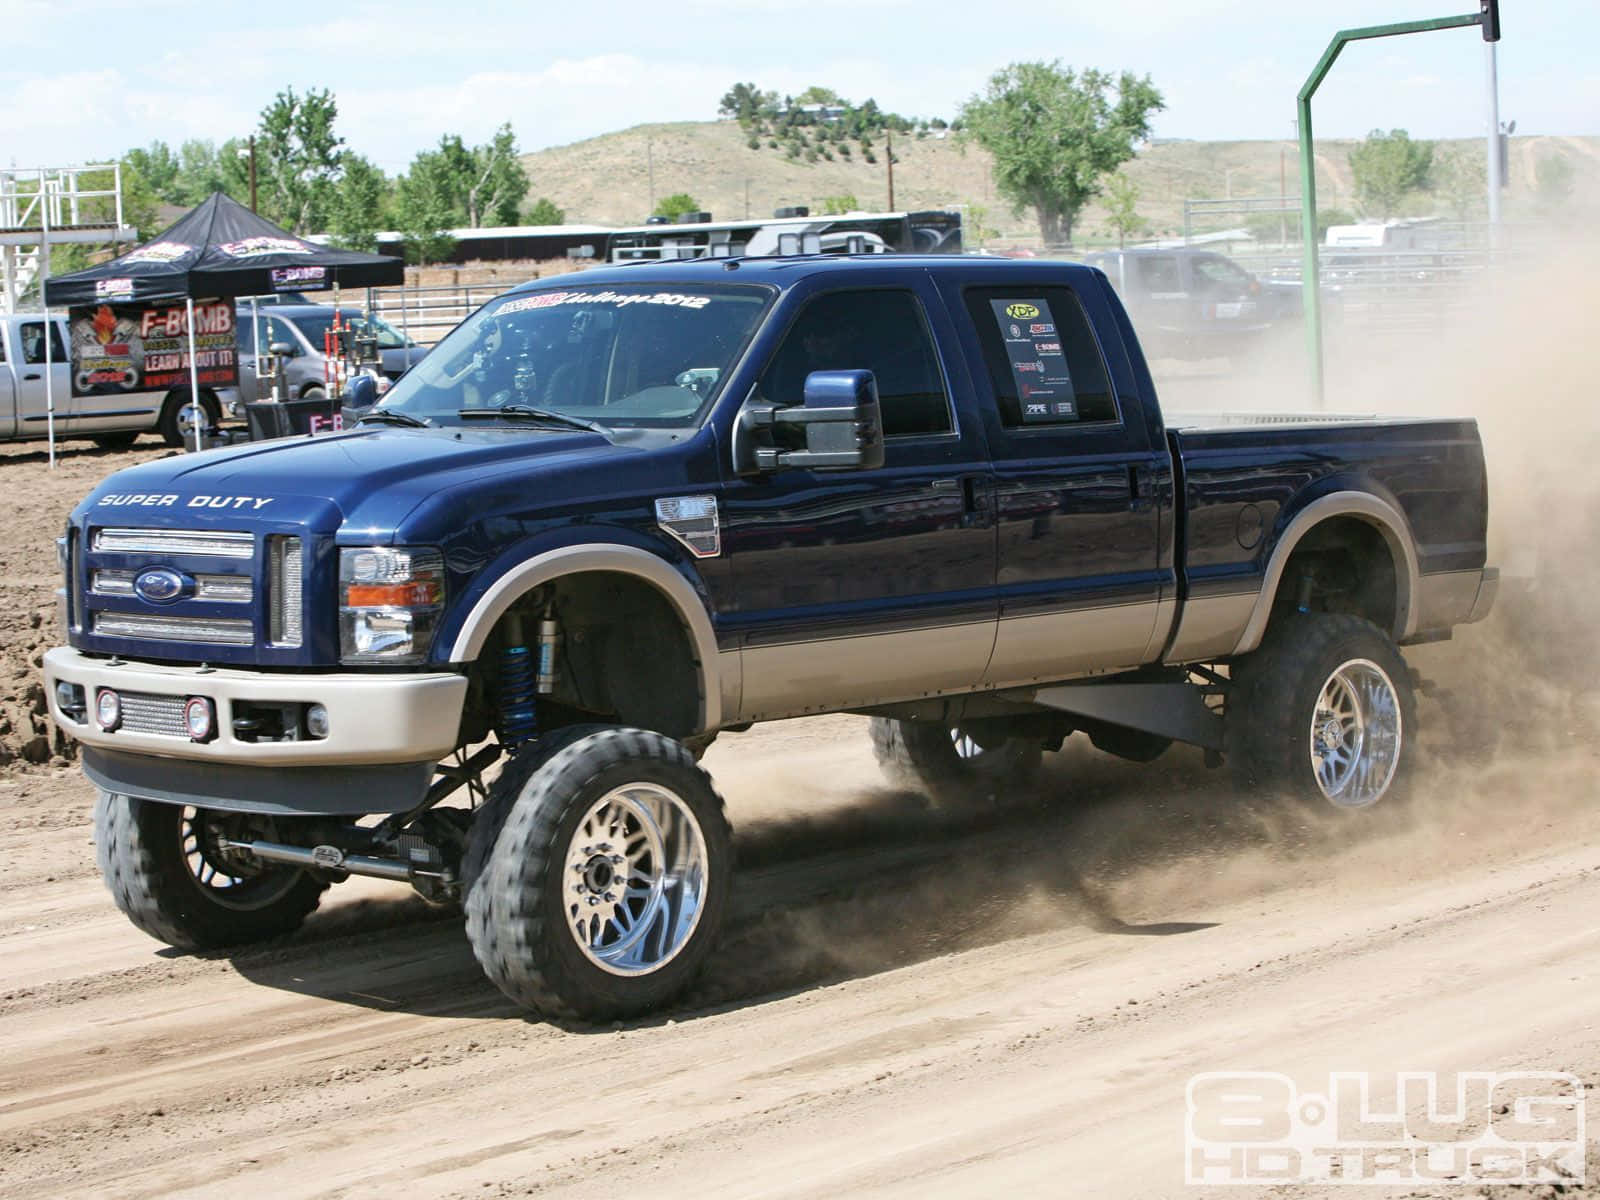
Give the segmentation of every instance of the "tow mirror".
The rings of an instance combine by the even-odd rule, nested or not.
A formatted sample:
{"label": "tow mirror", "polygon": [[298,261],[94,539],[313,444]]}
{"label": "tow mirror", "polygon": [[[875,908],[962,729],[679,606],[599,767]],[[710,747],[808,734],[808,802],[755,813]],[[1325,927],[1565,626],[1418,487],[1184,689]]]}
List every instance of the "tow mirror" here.
{"label": "tow mirror", "polygon": [[[736,467],[743,473],[801,468],[842,470],[880,468],[884,462],[884,442],[877,387],[872,372],[864,370],[813,371],[805,380],[802,405],[781,407],[765,404],[747,404],[741,413],[735,443]],[[771,436],[761,437],[762,432],[781,428],[803,431],[804,448],[789,449],[759,442],[771,441]]]}

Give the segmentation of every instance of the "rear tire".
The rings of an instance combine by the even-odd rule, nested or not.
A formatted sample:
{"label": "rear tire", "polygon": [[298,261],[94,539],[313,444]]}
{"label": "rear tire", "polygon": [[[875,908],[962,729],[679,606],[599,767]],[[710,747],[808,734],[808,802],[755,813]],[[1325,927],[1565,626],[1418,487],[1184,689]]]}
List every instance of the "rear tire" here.
{"label": "rear tire", "polygon": [[950,727],[936,722],[872,717],[870,731],[876,759],[886,771],[928,791],[935,799],[968,800],[990,797],[999,790],[1024,784],[1035,774],[1042,760],[1043,747],[1039,740],[1025,737],[994,735],[992,724],[980,730],[969,726]]}
{"label": "rear tire", "polygon": [[1245,788],[1267,788],[1320,808],[1359,809],[1402,795],[1408,777],[1416,726],[1416,708],[1409,670],[1394,643],[1373,623],[1348,614],[1291,614],[1276,622],[1258,650],[1234,664],[1227,704],[1227,742],[1229,759],[1239,783]]}
{"label": "rear tire", "polygon": [[666,1004],[688,984],[711,950],[721,926],[732,865],[731,837],[721,799],[686,747],[660,734],[636,729],[607,727],[577,731],[554,754],[535,745],[520,753],[497,780],[490,804],[508,806],[503,825],[467,896],[467,934],[488,979],[517,1004],[549,1017],[605,1020],[645,1013]]}
{"label": "rear tire", "polygon": [[318,905],[328,884],[299,869],[275,864],[246,863],[219,850],[216,838],[274,840],[273,819],[197,809],[101,791],[95,809],[96,858],[103,877],[119,908],[145,933],[182,950],[215,948],[264,940],[294,931]]}
{"label": "rear tire", "polygon": [[[194,440],[193,421],[195,417],[195,407],[190,400],[188,389],[176,389],[168,393],[158,421],[158,430],[166,445],[179,448],[192,447]],[[204,416],[205,429],[213,429],[220,423],[221,415],[220,405],[216,397],[208,392],[202,391],[199,395],[199,404]]]}

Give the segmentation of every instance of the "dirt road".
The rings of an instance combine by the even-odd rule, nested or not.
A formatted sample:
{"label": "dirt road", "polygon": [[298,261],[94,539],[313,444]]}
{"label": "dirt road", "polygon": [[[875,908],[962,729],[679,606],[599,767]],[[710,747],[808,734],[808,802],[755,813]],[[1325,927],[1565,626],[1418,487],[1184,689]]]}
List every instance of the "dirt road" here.
{"label": "dirt road", "polygon": [[[1343,819],[1298,817],[1239,798],[1190,751],[1138,768],[1069,743],[1034,789],[967,812],[940,810],[880,775],[858,718],[819,718],[722,738],[705,760],[727,798],[742,861],[729,929],[706,974],[681,1004],[656,1020],[612,1028],[564,1028],[521,1018],[480,975],[456,920],[385,884],[342,884],[293,939],[232,955],[177,955],[138,933],[115,911],[92,866],[89,787],[41,734],[32,660],[52,643],[53,538],[72,503],[107,470],[163,452],[149,448],[118,458],[72,447],[53,476],[34,450],[0,451],[8,505],[0,534],[0,750],[0,786],[0,1196],[40,1196],[796,1196],[842,1195],[1139,1197],[1202,1194],[1183,1187],[1185,1082],[1199,1070],[1275,1071],[1318,1091],[1333,1071],[1559,1070],[1600,1085],[1600,697],[1593,612],[1600,585],[1592,434],[1561,439],[1571,461],[1553,458],[1550,432],[1591,385],[1580,358],[1555,352],[1588,332],[1545,324],[1514,339],[1515,363],[1460,353],[1462,382],[1395,392],[1395,404],[1457,407],[1485,415],[1501,526],[1492,562],[1526,551],[1562,586],[1504,596],[1493,621],[1407,655],[1436,684],[1422,705],[1428,740],[1412,805]],[[1401,1191],[1411,1197],[1483,1194],[1445,1183]],[[1538,389],[1522,376],[1526,361],[1556,364]]]}
{"label": "dirt road", "polygon": [[180,956],[143,937],[116,914],[92,869],[88,788],[68,768],[0,780],[0,1191],[15,1195],[201,1196],[218,1192],[251,1196],[575,1194],[796,1196],[842,1194],[1181,1195],[1184,1082],[1196,1070],[1278,1070],[1314,1087],[1332,1070],[1559,1069],[1599,1082],[1600,818],[1591,808],[1600,762],[1576,737],[1560,768],[1435,766],[1411,812],[1357,822],[1306,822],[1240,802],[1190,754],[1138,769],[1074,748],[1052,760],[1040,789],[973,813],[948,813],[882,781],[856,718],[822,718],[724,738],[708,757],[738,827],[744,868],[731,929],[707,976],[683,1004],[656,1021],[604,1029],[564,1029],[520,1018],[480,976],[456,921],[381,883],[344,884],[293,940],[229,956]]}

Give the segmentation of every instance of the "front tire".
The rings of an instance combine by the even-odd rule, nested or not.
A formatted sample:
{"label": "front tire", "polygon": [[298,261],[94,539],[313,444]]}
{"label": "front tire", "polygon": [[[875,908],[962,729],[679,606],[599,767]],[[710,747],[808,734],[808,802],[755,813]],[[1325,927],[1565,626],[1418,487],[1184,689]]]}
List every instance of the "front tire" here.
{"label": "front tire", "polygon": [[1043,748],[1039,739],[1006,735],[1003,725],[992,722],[952,726],[927,721],[872,718],[870,730],[875,756],[885,771],[924,789],[936,798],[961,801],[986,798],[1001,789],[1027,784],[1041,764]]}
{"label": "front tire", "polygon": [[1348,614],[1313,613],[1285,616],[1269,632],[1260,649],[1235,664],[1228,701],[1227,736],[1229,756],[1237,779],[1246,788],[1268,788],[1316,806],[1349,810],[1367,808],[1404,790],[1416,728],[1416,707],[1409,669],[1392,641],[1372,623]]}
{"label": "front tire", "polygon": [[328,884],[295,867],[247,862],[220,848],[219,840],[275,840],[271,818],[214,812],[101,791],[94,811],[97,865],[118,906],[141,931],[180,949],[206,949],[259,941],[292,932],[317,905]]}
{"label": "front tire", "polygon": [[529,746],[532,770],[513,762],[502,774],[486,808],[509,808],[486,862],[467,895],[467,936],[489,980],[516,1003],[546,1016],[604,1020],[641,1014],[666,1004],[688,984],[711,950],[722,922],[732,864],[731,838],[721,799],[686,747],[656,732],[608,727],[581,732],[554,754]]}

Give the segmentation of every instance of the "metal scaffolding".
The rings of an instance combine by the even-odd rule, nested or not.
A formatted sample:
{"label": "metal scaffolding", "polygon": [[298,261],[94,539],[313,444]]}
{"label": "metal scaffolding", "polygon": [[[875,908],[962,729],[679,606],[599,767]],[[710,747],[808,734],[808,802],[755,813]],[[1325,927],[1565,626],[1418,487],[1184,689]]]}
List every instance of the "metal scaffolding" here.
{"label": "metal scaffolding", "polygon": [[50,245],[136,242],[138,232],[124,222],[121,164],[107,163],[72,167],[0,168],[0,312],[15,313],[49,272]]}

